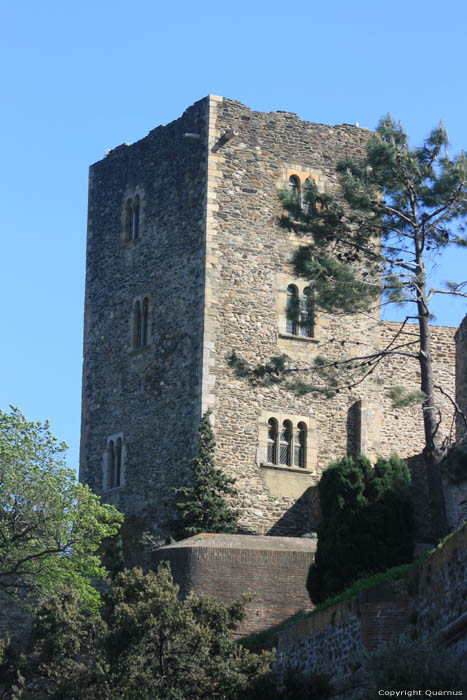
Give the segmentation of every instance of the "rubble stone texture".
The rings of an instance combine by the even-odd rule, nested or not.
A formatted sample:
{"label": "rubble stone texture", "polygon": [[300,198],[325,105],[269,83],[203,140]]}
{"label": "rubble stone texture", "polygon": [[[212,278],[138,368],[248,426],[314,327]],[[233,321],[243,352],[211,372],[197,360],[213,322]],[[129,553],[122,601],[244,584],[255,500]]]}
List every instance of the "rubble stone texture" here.
{"label": "rubble stone texture", "polygon": [[[217,465],[236,478],[242,530],[251,534],[300,535],[317,527],[319,516],[315,489],[323,469],[334,459],[361,450],[371,457],[396,453],[412,461],[418,500],[419,538],[430,540],[430,523],[423,472],[416,457],[424,446],[420,406],[394,411],[385,391],[397,383],[410,390],[419,388],[418,364],[405,358],[381,364],[378,372],[352,392],[344,392],[331,399],[313,395],[299,396],[282,387],[255,387],[237,376],[226,360],[233,350],[253,365],[283,353],[306,366],[318,354],[337,358],[350,351],[356,355],[386,344],[396,325],[369,316],[345,317],[316,312],[313,337],[292,336],[285,331],[287,286],[294,283],[301,294],[307,283],[294,277],[291,256],[304,239],[279,227],[278,191],[295,174],[302,181],[311,176],[327,192],[337,192],[336,164],[342,157],[362,157],[370,131],[352,125],[330,126],[305,122],[287,112],[259,113],[235,101],[211,95],[188,108],[179,120],[155,129],[137,143],[117,147],[90,169],[84,345],[82,433],[80,479],[127,514],[142,517],[161,533],[172,516],[173,488],[185,484],[195,450],[200,416],[210,408],[217,444]],[[267,426],[270,418],[307,426],[307,447],[305,468],[267,465]],[[435,365],[445,390],[454,395],[455,329],[436,327],[434,331]],[[123,442],[121,484],[109,489],[109,439]],[[135,348],[134,307],[148,299],[147,343]],[[139,196],[139,224],[137,240],[128,240],[127,205]],[[442,435],[452,431],[453,406],[441,395]]]}

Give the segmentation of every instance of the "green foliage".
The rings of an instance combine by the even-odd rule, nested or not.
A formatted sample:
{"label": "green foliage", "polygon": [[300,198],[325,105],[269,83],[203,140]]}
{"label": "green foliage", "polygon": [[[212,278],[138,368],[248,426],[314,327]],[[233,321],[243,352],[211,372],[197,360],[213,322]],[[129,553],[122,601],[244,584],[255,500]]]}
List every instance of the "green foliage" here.
{"label": "green foliage", "polygon": [[[281,218],[281,225],[307,239],[307,243],[297,250],[293,259],[296,274],[307,279],[317,306],[327,312],[351,314],[377,311],[382,304],[414,304],[414,314],[407,317],[419,322],[420,332],[402,336],[395,330],[393,340],[385,347],[355,358],[355,351],[344,356],[337,346],[332,357],[340,359],[327,377],[315,363],[305,369],[316,381],[306,382],[299,376],[290,386],[301,394],[321,388],[332,380],[331,395],[338,389],[354,387],[372,373],[382,359],[399,355],[418,359],[423,369],[421,373],[421,389],[424,394],[424,417],[426,446],[431,451],[436,440],[437,423],[434,403],[433,372],[429,356],[430,350],[428,322],[430,318],[429,304],[435,294],[446,293],[467,297],[466,282],[448,282],[443,289],[429,289],[429,278],[441,250],[449,246],[467,246],[464,224],[467,211],[467,159],[464,153],[452,159],[447,152],[448,142],[446,131],[441,124],[434,129],[421,147],[410,148],[405,130],[388,116],[380,121],[375,134],[368,139],[365,156],[359,161],[348,159],[341,161],[337,168],[341,189],[335,196],[318,191],[316,183],[309,181],[301,203],[295,192],[283,190],[280,194],[285,213]],[[297,367],[290,362],[283,371],[297,374]],[[332,367],[332,359],[326,365]]]}
{"label": "green foliage", "polygon": [[387,460],[379,458],[373,468],[365,457],[346,457],[330,465],[322,475],[319,485],[319,492],[322,511],[322,521],[318,531],[318,543],[315,561],[310,569],[307,581],[307,588],[313,602],[318,603],[341,592],[359,577],[383,571],[391,567],[412,561],[415,529],[413,505],[410,494],[410,476],[406,463],[395,456]]}
{"label": "green foliage", "polygon": [[329,679],[327,675],[319,672],[303,673],[295,669],[289,667],[279,685],[277,676],[272,672],[266,676],[257,678],[243,700],[325,700],[331,696]]}
{"label": "green foliage", "polygon": [[388,390],[388,395],[392,402],[393,408],[403,408],[414,404],[423,402],[427,396],[423,393],[425,392],[417,391],[408,392],[401,386],[397,385]]}
{"label": "green foliage", "polygon": [[367,697],[373,699],[378,691],[402,691],[411,688],[415,688],[421,691],[456,691],[461,694],[467,694],[467,670],[460,657],[456,657],[451,648],[443,648],[432,642],[424,642],[402,637],[399,642],[387,645],[382,645],[375,651],[366,655],[364,666],[368,674],[370,684]]}
{"label": "green foliage", "polygon": [[74,472],[66,467],[65,456],[66,445],[57,441],[50,432],[48,423],[30,422],[15,407],[10,413],[0,412],[0,589],[10,594],[19,594],[24,603],[29,594],[39,595],[50,594],[56,587],[64,584],[73,586],[78,591],[81,602],[89,606],[99,605],[99,595],[90,581],[101,579],[106,573],[99,559],[98,550],[103,539],[115,534],[124,518],[113,506],[100,504],[100,500],[87,486],[77,483]]}
{"label": "green foliage", "polygon": [[230,607],[204,596],[189,596],[184,602],[178,599],[178,590],[167,567],[160,567],[158,571],[145,574],[139,569],[126,570],[115,577],[110,587],[103,595],[104,604],[100,613],[87,613],[79,606],[76,594],[68,591],[45,603],[36,616],[28,662],[18,659],[16,671],[25,678],[24,700],[37,700],[47,696],[57,700],[235,700],[244,699],[256,680],[267,677],[272,654],[252,654],[234,641],[230,633],[243,616],[242,604],[236,604]]}
{"label": "green foliage", "polygon": [[467,480],[467,445],[464,443],[460,443],[451,450],[446,457],[443,464],[443,472],[449,477],[450,481],[456,484],[459,484]]}
{"label": "green foliage", "polygon": [[[310,236],[310,243],[297,252],[294,260],[296,272],[312,281],[317,304],[326,310],[352,312],[371,307],[381,292],[387,300],[397,303],[416,301],[425,273],[415,262],[431,250],[435,254],[448,245],[466,245],[462,224],[467,212],[466,184],[467,178],[467,160],[465,153],[451,159],[447,153],[448,137],[442,124],[433,130],[421,148],[409,148],[407,133],[389,115],[381,120],[375,133],[367,142],[366,156],[362,161],[344,160],[337,165],[343,197],[337,198],[319,192],[314,181],[306,190],[303,208],[298,198],[285,191],[280,193],[282,203],[288,214],[281,218],[282,225]],[[451,282],[445,289],[455,293],[460,292],[461,285]],[[375,243],[378,235],[382,235],[382,248]]]}
{"label": "green foliage", "polygon": [[234,487],[235,479],[228,476],[215,466],[215,441],[209,420],[209,410],[202,418],[199,429],[198,455],[192,460],[192,485],[173,489],[177,499],[175,503],[178,517],[172,524],[173,532],[180,538],[190,537],[201,532],[220,533],[237,533],[239,511],[229,508],[224,496],[234,496],[238,494]]}

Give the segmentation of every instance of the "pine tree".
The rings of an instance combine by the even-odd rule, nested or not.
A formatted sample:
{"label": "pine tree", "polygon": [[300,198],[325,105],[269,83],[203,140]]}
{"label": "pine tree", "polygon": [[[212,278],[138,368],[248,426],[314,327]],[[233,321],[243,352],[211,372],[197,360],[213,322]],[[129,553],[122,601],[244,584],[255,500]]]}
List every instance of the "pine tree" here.
{"label": "pine tree", "polygon": [[[376,320],[381,306],[394,303],[401,306],[412,305],[404,321],[384,347],[345,354],[344,344],[335,339],[335,347],[328,357],[318,356],[308,368],[297,368],[284,356],[273,358],[267,365],[251,368],[233,352],[230,361],[239,375],[246,376],[257,382],[286,382],[299,393],[320,392],[329,395],[354,388],[373,374],[381,362],[396,357],[415,359],[420,366],[420,392],[409,392],[400,387],[393,387],[394,405],[402,406],[414,401],[421,402],[425,441],[424,456],[434,524],[438,525],[437,537],[445,534],[447,527],[443,497],[440,464],[446,453],[440,429],[439,396],[447,393],[434,374],[430,324],[430,302],[435,295],[446,294],[467,298],[467,282],[448,282],[443,289],[430,288],[429,274],[436,264],[438,254],[448,246],[467,247],[464,224],[467,212],[467,159],[464,153],[454,158],[449,157],[447,133],[442,124],[434,129],[421,147],[410,148],[403,128],[388,115],[367,142],[366,155],[361,161],[346,159],[337,166],[341,189],[337,194],[321,193],[312,179],[308,180],[303,199],[295,192],[283,191],[281,198],[285,212],[281,219],[282,225],[307,239],[307,244],[298,249],[293,260],[296,274],[309,280],[315,305],[326,312],[350,314],[369,313]],[[460,412],[453,397],[449,397],[455,411]]]}
{"label": "pine tree", "polygon": [[209,418],[211,412],[207,411],[202,417],[199,428],[198,452],[191,465],[192,470],[191,485],[173,489],[176,499],[175,505],[178,517],[171,525],[175,535],[181,538],[189,537],[201,532],[222,533],[235,533],[238,529],[237,521],[239,516],[239,511],[232,509],[225,500],[225,496],[237,496],[237,491],[234,487],[235,479],[227,475],[215,466],[215,441]]}

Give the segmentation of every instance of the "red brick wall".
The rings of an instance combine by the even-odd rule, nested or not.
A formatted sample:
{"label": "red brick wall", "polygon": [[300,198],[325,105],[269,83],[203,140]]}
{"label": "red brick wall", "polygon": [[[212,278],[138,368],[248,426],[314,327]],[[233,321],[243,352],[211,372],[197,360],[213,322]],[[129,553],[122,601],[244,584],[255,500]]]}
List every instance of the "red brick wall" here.
{"label": "red brick wall", "polygon": [[305,586],[309,567],[313,559],[313,553],[309,551],[276,551],[255,549],[204,547],[170,547],[155,551],[151,565],[155,567],[163,560],[170,562],[174,579],[180,586],[181,595],[185,596],[189,591],[213,596],[229,605],[245,594],[253,595],[253,600],[246,606],[247,617],[236,632],[242,635],[249,634],[273,627],[287,619],[300,610],[309,610],[313,608]]}

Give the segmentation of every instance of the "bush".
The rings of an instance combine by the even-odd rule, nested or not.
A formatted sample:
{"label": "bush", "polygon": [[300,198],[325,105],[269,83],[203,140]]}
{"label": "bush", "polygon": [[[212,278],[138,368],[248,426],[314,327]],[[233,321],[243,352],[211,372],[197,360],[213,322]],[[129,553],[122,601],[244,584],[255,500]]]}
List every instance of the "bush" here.
{"label": "bush", "polygon": [[390,690],[394,691],[415,688],[419,690],[442,690],[461,691],[467,695],[467,670],[460,656],[456,656],[451,649],[441,648],[432,642],[425,642],[410,639],[404,636],[397,643],[381,646],[375,651],[366,655],[364,665],[369,678],[368,700],[377,697],[376,691]]}
{"label": "bush", "polygon": [[238,523],[239,511],[231,509],[224,497],[238,495],[234,487],[235,479],[226,475],[222,470],[215,468],[215,441],[213,432],[209,422],[210,410],[203,415],[199,428],[198,454],[192,461],[192,470],[191,485],[173,489],[176,499],[175,506],[177,513],[177,519],[172,522],[171,528],[178,540],[203,532],[214,533],[236,533],[238,529]]}
{"label": "bush", "polygon": [[415,531],[414,510],[410,492],[410,477],[407,464],[396,456],[386,460],[379,457],[373,469],[365,457],[346,457],[330,465],[322,475],[319,485],[319,493],[323,517],[318,532],[318,543],[315,561],[310,569],[307,581],[307,588],[311,599],[315,605],[341,592],[359,577],[383,571],[391,567],[410,562],[413,556]]}
{"label": "bush", "polygon": [[330,697],[330,684],[328,676],[320,672],[302,673],[295,669],[289,668],[284,677],[281,690],[278,687],[279,683],[276,674],[272,672],[256,680],[243,700],[325,700]]}

